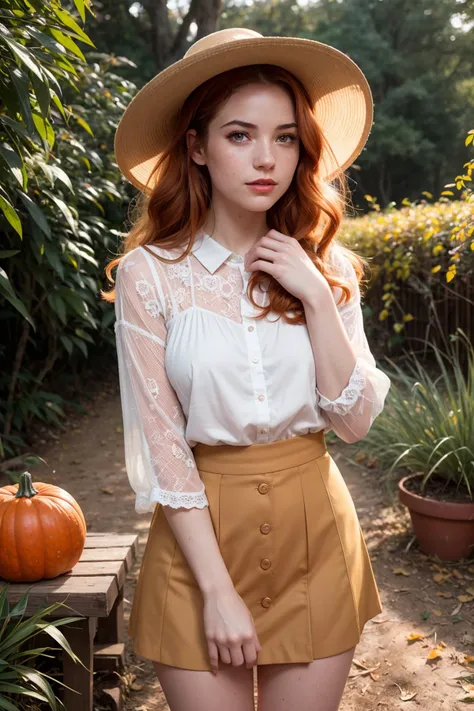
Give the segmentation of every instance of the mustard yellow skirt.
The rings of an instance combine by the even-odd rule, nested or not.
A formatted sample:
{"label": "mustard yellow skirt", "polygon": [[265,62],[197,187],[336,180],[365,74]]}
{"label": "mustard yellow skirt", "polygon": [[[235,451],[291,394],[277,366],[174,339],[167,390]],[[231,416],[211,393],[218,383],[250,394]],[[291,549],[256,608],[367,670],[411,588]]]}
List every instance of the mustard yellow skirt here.
{"label": "mustard yellow skirt", "polygon": [[[368,553],[353,500],[340,471],[326,447],[324,435],[321,431],[274,442],[245,446],[196,444],[193,453],[208,496],[210,514],[220,550],[236,590],[251,611],[262,650],[258,654],[257,665],[294,662],[307,663],[315,659],[339,654],[358,644],[365,623],[383,610]],[[134,595],[128,629],[134,651],[139,655],[162,663],[192,670],[210,670],[203,618],[203,598],[193,573],[172,532],[161,505],[156,505]]]}

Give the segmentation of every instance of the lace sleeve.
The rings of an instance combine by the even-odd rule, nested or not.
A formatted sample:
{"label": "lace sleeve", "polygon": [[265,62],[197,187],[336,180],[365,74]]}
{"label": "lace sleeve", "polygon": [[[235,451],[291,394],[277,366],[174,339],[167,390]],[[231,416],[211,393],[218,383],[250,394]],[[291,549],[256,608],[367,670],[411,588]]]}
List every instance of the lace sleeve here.
{"label": "lace sleeve", "polygon": [[125,461],[130,484],[136,495],[135,509],[137,513],[146,513],[153,510],[156,502],[176,508],[202,508],[209,503],[190,448],[185,438],[185,418],[175,392],[170,383],[165,369],[166,327],[161,298],[145,252],[140,248],[136,248],[123,257],[116,271],[115,330],[124,431]]}
{"label": "lace sleeve", "polygon": [[[374,420],[382,410],[391,382],[388,376],[376,366],[376,361],[370,349],[365,332],[361,304],[360,289],[354,269],[349,261],[338,248],[335,255],[341,274],[350,281],[353,294],[348,302],[337,307],[356,356],[356,363],[348,383],[336,400],[329,400],[317,390],[319,407],[326,412],[330,424],[324,431],[333,429],[340,438],[347,442],[354,442],[363,438],[368,432]],[[342,290],[338,288],[334,296],[336,304]]]}

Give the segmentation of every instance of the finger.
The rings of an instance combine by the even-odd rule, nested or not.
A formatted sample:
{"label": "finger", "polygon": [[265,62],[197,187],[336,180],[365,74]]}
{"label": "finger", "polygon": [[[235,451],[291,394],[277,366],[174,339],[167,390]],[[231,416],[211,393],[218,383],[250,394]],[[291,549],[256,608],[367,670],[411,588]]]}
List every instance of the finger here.
{"label": "finger", "polygon": [[222,662],[229,664],[231,663],[231,655],[229,650],[226,646],[220,645],[218,645],[219,649],[220,659],[221,657]]}
{"label": "finger", "polygon": [[254,623],[253,627],[254,633],[254,643],[256,648],[258,652],[261,651],[262,647],[259,641],[257,632]]}
{"label": "finger", "polygon": [[277,241],[284,242],[289,242],[292,238],[288,235],[286,235],[274,229],[270,229],[264,236]]}
{"label": "finger", "polygon": [[278,250],[284,246],[284,244],[281,240],[277,239],[271,235],[265,235],[261,240],[252,247],[253,250],[257,249],[260,247],[265,247],[274,250]]}
{"label": "finger", "polygon": [[208,642],[208,654],[213,674],[217,674],[218,670],[218,650],[217,645],[213,642]]}
{"label": "finger", "polygon": [[275,268],[279,271],[280,265],[276,264],[273,262],[261,260],[257,260],[250,265],[253,269],[260,270],[268,273],[272,275],[274,274]]}
{"label": "finger", "polygon": [[254,641],[251,641],[243,643],[242,648],[245,659],[245,663],[247,668],[252,668],[256,664],[257,658],[257,652],[256,647]]}
{"label": "finger", "polygon": [[274,250],[270,248],[262,247],[260,247],[256,252],[256,257],[263,259],[267,259],[272,262],[279,253],[278,250]]}
{"label": "finger", "polygon": [[234,645],[230,648],[230,652],[233,666],[241,666],[244,662],[244,656],[242,652],[242,645]]}
{"label": "finger", "polygon": [[268,248],[272,249],[276,249],[275,241],[268,237],[268,235],[263,235],[244,255],[244,257],[247,262],[251,262],[252,260],[256,258],[256,251],[258,247],[266,246]]}

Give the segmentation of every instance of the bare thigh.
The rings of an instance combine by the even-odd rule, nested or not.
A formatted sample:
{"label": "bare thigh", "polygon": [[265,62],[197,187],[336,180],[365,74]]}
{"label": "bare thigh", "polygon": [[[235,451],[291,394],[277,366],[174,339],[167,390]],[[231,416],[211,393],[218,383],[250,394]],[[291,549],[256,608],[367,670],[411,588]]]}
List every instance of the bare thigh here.
{"label": "bare thigh", "polygon": [[335,656],[317,659],[308,664],[295,663],[262,665],[257,667],[258,689],[258,711],[311,711],[337,711],[341,700],[355,651],[355,647]]}
{"label": "bare thigh", "polygon": [[238,666],[219,662],[219,671],[215,677],[211,671],[199,671],[183,669],[153,661],[156,673],[167,702],[171,711],[237,711],[254,711],[253,690],[253,669],[247,669],[244,665]]}

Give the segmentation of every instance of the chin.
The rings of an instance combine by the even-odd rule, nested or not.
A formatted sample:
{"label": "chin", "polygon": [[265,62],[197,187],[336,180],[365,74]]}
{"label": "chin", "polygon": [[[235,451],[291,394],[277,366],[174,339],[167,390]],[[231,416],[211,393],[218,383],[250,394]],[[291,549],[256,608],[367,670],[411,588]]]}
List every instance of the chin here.
{"label": "chin", "polygon": [[251,200],[247,200],[243,203],[241,203],[241,207],[246,210],[250,212],[259,212],[266,211],[269,209],[278,201],[279,197],[275,199],[275,196],[265,195],[260,195]]}

